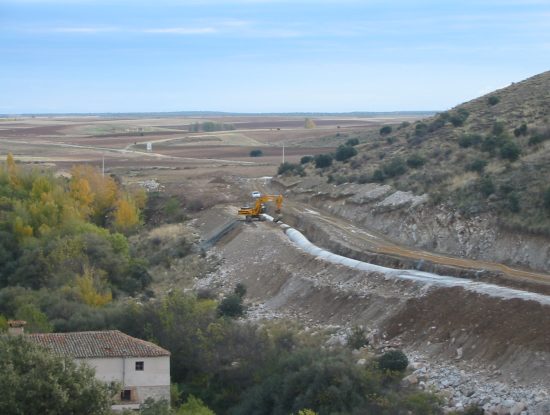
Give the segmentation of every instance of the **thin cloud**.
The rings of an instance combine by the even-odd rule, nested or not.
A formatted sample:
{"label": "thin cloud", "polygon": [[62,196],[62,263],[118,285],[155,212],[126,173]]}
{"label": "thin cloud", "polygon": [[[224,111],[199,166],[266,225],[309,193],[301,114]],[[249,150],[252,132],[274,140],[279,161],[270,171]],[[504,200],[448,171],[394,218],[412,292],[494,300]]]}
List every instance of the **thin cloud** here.
{"label": "thin cloud", "polygon": [[211,27],[199,27],[195,28],[189,27],[173,27],[169,28],[162,28],[146,29],[142,31],[143,33],[158,34],[164,34],[187,35],[200,35],[217,33],[219,31],[215,28]]}
{"label": "thin cloud", "polygon": [[53,29],[45,30],[57,33],[79,33],[90,34],[99,33],[116,32],[121,30],[115,27],[58,27]]}

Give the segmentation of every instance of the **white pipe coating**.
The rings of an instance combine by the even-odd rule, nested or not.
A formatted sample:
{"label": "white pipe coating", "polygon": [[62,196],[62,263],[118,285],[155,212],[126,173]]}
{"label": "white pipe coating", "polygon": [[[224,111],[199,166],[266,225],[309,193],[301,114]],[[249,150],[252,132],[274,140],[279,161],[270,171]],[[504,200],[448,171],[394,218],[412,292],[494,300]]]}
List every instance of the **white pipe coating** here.
{"label": "white pipe coating", "polygon": [[[550,305],[550,296],[545,295],[482,282],[473,281],[468,279],[449,276],[443,276],[431,273],[414,270],[405,270],[388,268],[349,258],[338,255],[323,249],[313,244],[300,232],[281,222],[281,227],[285,232],[289,239],[301,249],[321,260],[335,264],[342,265],[355,269],[368,272],[377,272],[393,278],[408,280],[419,282],[429,285],[435,285],[448,287],[459,286],[467,290],[494,297],[506,299],[516,298],[535,301],[545,305]],[[263,214],[266,220],[273,221],[273,217]]]}

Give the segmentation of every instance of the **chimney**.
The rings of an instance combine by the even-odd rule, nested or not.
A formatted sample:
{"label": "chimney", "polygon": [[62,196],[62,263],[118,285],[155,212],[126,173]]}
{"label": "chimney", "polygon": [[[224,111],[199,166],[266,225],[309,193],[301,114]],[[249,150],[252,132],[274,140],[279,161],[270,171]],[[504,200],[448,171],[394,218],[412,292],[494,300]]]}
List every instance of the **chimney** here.
{"label": "chimney", "polygon": [[24,334],[24,327],[27,323],[26,321],[22,320],[8,320],[8,334],[13,335],[20,335]]}

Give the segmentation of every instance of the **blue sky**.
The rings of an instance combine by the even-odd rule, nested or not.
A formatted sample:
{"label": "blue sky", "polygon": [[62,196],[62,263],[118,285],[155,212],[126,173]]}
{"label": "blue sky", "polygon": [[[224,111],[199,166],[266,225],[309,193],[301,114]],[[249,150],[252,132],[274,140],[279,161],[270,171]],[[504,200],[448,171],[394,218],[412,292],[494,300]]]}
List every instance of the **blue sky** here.
{"label": "blue sky", "polygon": [[245,112],[443,110],[498,88],[550,69],[550,0],[421,0],[417,1],[373,0],[180,0],[133,1],[79,0],[0,0],[0,113],[59,112],[117,112],[207,110]]}

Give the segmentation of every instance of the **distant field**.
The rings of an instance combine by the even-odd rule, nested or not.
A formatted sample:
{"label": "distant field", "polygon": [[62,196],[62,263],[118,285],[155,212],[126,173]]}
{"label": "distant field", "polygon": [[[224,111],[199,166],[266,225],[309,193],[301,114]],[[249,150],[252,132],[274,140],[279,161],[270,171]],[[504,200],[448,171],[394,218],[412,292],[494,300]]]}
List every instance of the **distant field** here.
{"label": "distant field", "polygon": [[[107,169],[138,169],[163,168],[206,171],[213,168],[243,175],[273,174],[282,160],[282,147],[285,146],[285,161],[298,162],[302,156],[330,152],[349,137],[371,129],[378,129],[382,124],[411,120],[410,116],[400,117],[313,117],[316,128],[304,129],[304,116],[240,116],[186,117],[128,117],[122,118],[91,116],[59,117],[31,117],[10,119],[0,123],[0,153],[12,152],[20,162],[65,168],[77,163],[89,163],[100,166],[104,158]],[[190,133],[189,125],[206,121],[233,125],[235,130],[227,131]],[[263,157],[252,158],[248,155],[252,149],[262,149]],[[146,142],[151,142],[154,148],[150,153],[146,151]]]}

